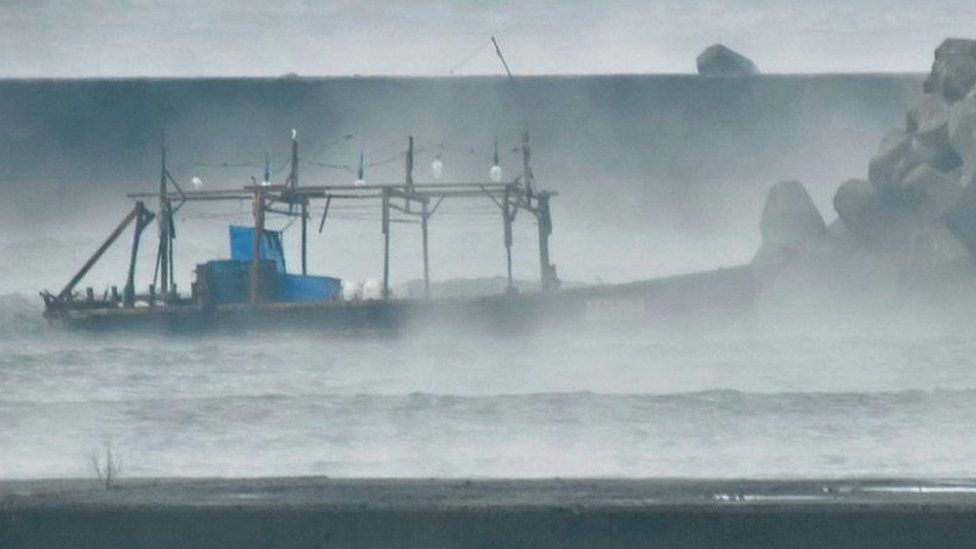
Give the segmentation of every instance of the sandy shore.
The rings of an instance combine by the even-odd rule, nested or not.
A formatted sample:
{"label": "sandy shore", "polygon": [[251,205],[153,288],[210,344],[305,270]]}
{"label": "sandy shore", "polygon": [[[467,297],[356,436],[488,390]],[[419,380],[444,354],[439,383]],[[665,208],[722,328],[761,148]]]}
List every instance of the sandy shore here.
{"label": "sandy shore", "polygon": [[273,479],[128,479],[109,491],[90,480],[0,481],[0,547],[86,546],[193,547],[513,547],[567,546],[796,547],[953,547],[976,545],[976,482],[863,479],[783,481],[654,479],[448,480],[287,478]]}

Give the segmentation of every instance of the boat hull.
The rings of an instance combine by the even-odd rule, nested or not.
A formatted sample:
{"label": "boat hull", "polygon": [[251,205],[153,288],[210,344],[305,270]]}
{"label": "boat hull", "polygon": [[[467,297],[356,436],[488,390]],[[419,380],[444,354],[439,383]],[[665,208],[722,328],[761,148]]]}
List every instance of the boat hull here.
{"label": "boat hull", "polygon": [[722,324],[751,310],[758,285],[750,269],[742,267],[617,285],[597,285],[550,292],[423,300],[407,299],[308,302],[296,303],[223,304],[210,308],[189,304],[135,308],[114,307],[48,311],[46,315],[51,322],[62,326],[94,330],[143,329],[196,333],[205,331],[267,329],[277,327],[304,327],[318,330],[339,329],[396,329],[410,325],[447,325],[482,330],[516,331],[529,329],[542,323],[557,324],[570,322],[623,323],[649,321],[674,326],[692,324]]}

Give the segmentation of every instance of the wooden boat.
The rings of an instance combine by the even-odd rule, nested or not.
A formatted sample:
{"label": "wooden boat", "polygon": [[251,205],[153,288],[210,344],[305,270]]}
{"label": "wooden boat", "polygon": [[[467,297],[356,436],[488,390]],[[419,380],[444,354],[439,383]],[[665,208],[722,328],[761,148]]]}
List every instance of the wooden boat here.
{"label": "wooden boat", "polygon": [[[756,284],[748,267],[635,283],[562,289],[549,255],[549,239],[552,229],[549,201],[556,193],[537,189],[530,165],[528,134],[522,137],[523,172],[513,181],[422,184],[413,182],[413,138],[408,139],[404,182],[374,185],[299,185],[298,140],[293,132],[290,173],[282,184],[254,184],[231,190],[184,191],[167,169],[164,146],[158,192],[129,194],[135,206],[58,294],[42,291],[46,318],[59,325],[99,329],[160,328],[173,332],[284,326],[379,328],[397,327],[413,319],[505,330],[522,329],[542,319],[561,322],[580,317],[620,317],[620,311],[649,312],[679,321],[690,316],[724,318],[749,308]],[[501,295],[466,298],[431,298],[428,262],[428,224],[444,200],[491,200],[500,211],[507,259],[507,287]],[[332,201],[378,201],[384,242],[383,284],[376,296],[344,297],[339,280],[307,274],[307,238],[310,203],[324,203],[319,228],[324,227]],[[187,205],[226,201],[251,201],[254,227],[231,227],[232,258],[197,265],[190,295],[179,293],[173,281],[175,230],[173,215]],[[424,297],[420,299],[396,299],[390,292],[390,228],[393,215],[415,219],[421,227],[424,271]],[[540,292],[518,293],[512,278],[512,226],[519,211],[531,213],[538,226]],[[134,230],[128,275],[121,293],[116,285],[100,297],[90,287],[82,294],[74,290],[105,252],[133,222]],[[280,232],[265,229],[267,215],[296,216],[301,223],[301,275],[285,272]],[[141,236],[155,219],[159,237],[155,268],[148,292],[136,292],[136,265]],[[146,207],[146,200],[159,201],[156,213]]]}

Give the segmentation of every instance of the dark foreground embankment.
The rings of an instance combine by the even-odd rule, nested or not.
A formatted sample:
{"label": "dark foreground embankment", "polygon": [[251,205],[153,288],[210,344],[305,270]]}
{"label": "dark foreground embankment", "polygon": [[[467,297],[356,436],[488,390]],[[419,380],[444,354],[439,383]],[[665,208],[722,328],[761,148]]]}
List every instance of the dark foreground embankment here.
{"label": "dark foreground embankment", "polygon": [[18,547],[324,547],[533,547],[556,546],[603,547],[969,547],[976,538],[976,493],[971,482],[948,483],[880,480],[763,481],[651,480],[331,480],[323,478],[290,479],[128,481],[108,491],[89,481],[8,482],[0,485],[0,545]]}

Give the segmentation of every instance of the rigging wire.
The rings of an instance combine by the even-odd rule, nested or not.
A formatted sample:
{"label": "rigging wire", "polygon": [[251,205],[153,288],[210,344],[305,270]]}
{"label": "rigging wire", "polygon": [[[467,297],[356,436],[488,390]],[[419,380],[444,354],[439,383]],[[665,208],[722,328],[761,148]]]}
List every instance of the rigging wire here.
{"label": "rigging wire", "polygon": [[453,75],[455,72],[457,70],[470,61],[480,53],[484,49],[492,43],[491,41],[486,41],[477,46],[474,50],[469,53],[463,60],[453,66],[449,69],[448,74]]}

